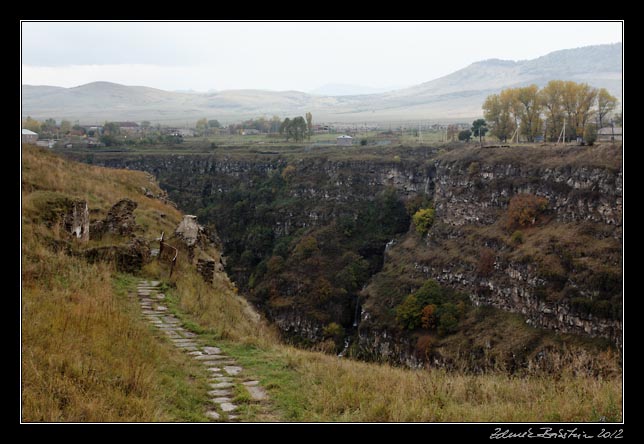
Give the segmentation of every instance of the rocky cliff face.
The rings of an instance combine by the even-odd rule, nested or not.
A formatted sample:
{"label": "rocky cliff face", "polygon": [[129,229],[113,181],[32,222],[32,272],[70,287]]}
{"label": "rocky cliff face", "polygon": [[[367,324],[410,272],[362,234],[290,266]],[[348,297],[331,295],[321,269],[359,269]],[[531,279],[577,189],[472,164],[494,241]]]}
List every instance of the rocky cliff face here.
{"label": "rocky cliff face", "polygon": [[[296,161],[272,155],[246,159],[210,155],[105,157],[95,156],[92,162],[106,166],[145,170],[156,176],[171,198],[184,210],[198,214],[200,219],[214,222],[229,259],[228,271],[242,288],[251,289],[254,281],[268,280],[266,269],[281,270],[277,265],[296,249],[296,241],[316,228],[332,227],[349,232],[359,227],[379,195],[393,189],[397,201],[403,203],[422,198],[433,201],[437,222],[423,240],[412,229],[385,231],[397,241],[391,243],[383,265],[391,288],[409,292],[430,278],[467,293],[474,305],[491,306],[523,315],[530,325],[560,332],[607,338],[619,345],[622,337],[621,308],[622,176],[619,160],[606,163],[592,157],[596,151],[546,149],[530,154],[494,149],[451,151],[444,155],[428,149],[401,160],[340,160],[311,156]],[[361,297],[365,303],[358,337],[362,356],[386,355],[388,360],[414,366],[422,362],[409,335],[393,324],[392,311],[400,300],[369,284]],[[259,303],[283,331],[314,341],[324,338],[323,329],[329,319],[303,312],[304,307],[281,301],[270,306],[271,296]],[[501,228],[511,198],[519,193],[547,198],[547,211],[542,221],[520,233],[526,239],[517,243]],[[386,238],[351,250],[368,260],[377,256],[369,270],[374,280],[382,268]],[[291,298],[305,298],[303,285],[275,286]],[[481,249],[490,249],[493,259],[491,271],[480,273]],[[345,313],[336,320],[350,329],[355,304],[343,304]],[[333,261],[333,249],[325,249],[324,236],[316,234],[321,253]],[[290,247],[280,247],[281,240],[288,240]],[[604,154],[608,158],[621,152]]]}
{"label": "rocky cliff face", "polygon": [[436,166],[435,192],[434,199],[439,216],[445,223],[457,226],[470,223],[479,224],[491,224],[497,221],[499,208],[504,208],[512,195],[522,193],[538,195],[548,199],[550,209],[555,214],[557,221],[568,222],[591,221],[615,227],[612,234],[618,239],[621,235],[622,213],[622,172],[606,168],[581,166],[537,167],[520,163],[503,163],[483,164],[477,161],[467,162],[456,162],[437,161]]}

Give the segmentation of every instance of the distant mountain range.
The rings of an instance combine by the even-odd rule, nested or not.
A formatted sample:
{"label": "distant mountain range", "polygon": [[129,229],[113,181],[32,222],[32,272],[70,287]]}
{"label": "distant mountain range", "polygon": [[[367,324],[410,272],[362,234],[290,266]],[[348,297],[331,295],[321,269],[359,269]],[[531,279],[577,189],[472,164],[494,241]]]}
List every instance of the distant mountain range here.
{"label": "distant mountain range", "polygon": [[142,86],[127,86],[106,82],[95,82],[72,88],[22,85],[22,115],[40,119],[48,118],[77,120],[83,123],[97,123],[109,120],[148,120],[154,122],[178,124],[193,123],[200,118],[217,119],[224,122],[263,116],[296,116],[311,112],[316,121],[339,122],[370,122],[381,121],[470,119],[481,115],[481,106],[486,96],[507,87],[525,86],[534,83],[541,86],[554,79],[571,80],[605,88],[621,100],[622,96],[622,43],[617,43],[556,51],[532,60],[512,61],[493,59],[477,62],[446,76],[408,88],[371,94],[346,95],[325,93],[321,95],[294,91],[232,90],[203,93],[170,92]]}
{"label": "distant mountain range", "polygon": [[378,88],[360,85],[346,84],[327,84],[310,91],[308,92],[313,95],[332,96],[361,95],[382,93],[398,89],[394,87],[386,88]]}

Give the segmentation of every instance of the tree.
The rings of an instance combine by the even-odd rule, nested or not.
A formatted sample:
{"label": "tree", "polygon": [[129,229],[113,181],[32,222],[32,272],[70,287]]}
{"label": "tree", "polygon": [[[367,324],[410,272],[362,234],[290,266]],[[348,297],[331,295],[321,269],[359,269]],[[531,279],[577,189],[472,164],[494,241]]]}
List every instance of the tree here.
{"label": "tree", "polygon": [[67,120],[63,120],[61,121],[60,130],[61,134],[66,135],[70,133],[71,129],[71,122]]}
{"label": "tree", "polygon": [[280,132],[281,120],[278,115],[274,115],[271,119],[270,124],[270,133],[274,134]]}
{"label": "tree", "polygon": [[221,127],[220,123],[219,121],[215,119],[216,120],[208,120],[208,127],[213,129],[217,129]]}
{"label": "tree", "polygon": [[41,125],[41,130],[42,132],[51,136],[57,136],[58,129],[55,120],[51,118],[47,118]]}
{"label": "tree", "polygon": [[454,124],[450,124],[447,128],[447,139],[451,141],[452,141],[457,137],[458,131],[458,126]]}
{"label": "tree", "polygon": [[196,130],[198,134],[204,136],[206,135],[206,131],[208,127],[208,123],[206,118],[201,118],[203,119],[199,119],[196,123]]}
{"label": "tree", "polygon": [[409,294],[401,304],[397,306],[395,310],[397,321],[405,328],[412,330],[416,329],[422,325],[422,315],[421,313],[422,307],[414,294]]}
{"label": "tree", "polygon": [[623,113],[616,113],[613,120],[614,124],[618,126],[618,127],[622,127],[623,117]]}
{"label": "tree", "polygon": [[29,116],[24,120],[22,122],[22,128],[38,133],[40,133],[41,129],[41,123],[38,121]]}
{"label": "tree", "polygon": [[597,124],[591,123],[585,127],[583,137],[584,141],[590,146],[592,146],[597,139],[598,132],[597,128]]}
{"label": "tree", "polygon": [[306,122],[304,118],[299,116],[292,119],[286,118],[285,119],[280,127],[280,134],[286,134],[286,138],[287,142],[291,137],[296,141],[302,141],[307,132],[307,126]]}
{"label": "tree", "polygon": [[521,122],[520,126],[521,132],[525,136],[529,142],[533,142],[535,137],[539,134],[541,127],[540,110],[541,112],[541,102],[538,95],[538,86],[534,84],[526,87],[516,89],[515,97],[518,116]]}
{"label": "tree", "polygon": [[310,141],[310,138],[312,134],[312,114],[309,112],[307,112],[305,116],[306,116],[306,121],[308,132],[308,138]]}
{"label": "tree", "polygon": [[563,100],[562,96],[564,87],[564,82],[560,80],[552,80],[539,92],[539,98],[542,106],[545,111],[546,123],[546,137],[551,141],[556,141],[561,133],[563,127],[564,115]]}
{"label": "tree", "polygon": [[599,125],[599,129],[603,127],[605,117],[616,108],[617,104],[617,98],[611,95],[605,88],[601,88],[597,94],[597,113]]}
{"label": "tree", "polygon": [[584,83],[580,84],[572,81],[563,81],[562,104],[566,114],[566,133],[570,135],[572,139],[582,135],[585,126],[592,114],[591,109],[597,95],[597,90]]}
{"label": "tree", "polygon": [[515,126],[514,120],[511,111],[513,101],[511,95],[505,90],[499,95],[494,94],[489,96],[483,104],[484,116],[486,120],[490,122],[491,129],[490,130],[491,134],[495,136],[502,142],[506,142],[508,137],[514,132]]}
{"label": "tree", "polygon": [[474,121],[473,122],[471,130],[474,136],[478,136],[479,138],[480,143],[482,144],[482,136],[484,136],[488,130],[486,121],[483,119],[478,119]]}
{"label": "tree", "polygon": [[435,217],[435,210],[432,208],[422,208],[417,211],[412,217],[413,222],[417,232],[423,236],[427,233],[433,224]]}
{"label": "tree", "polygon": [[458,137],[459,140],[469,142],[472,135],[472,132],[469,130],[464,130],[459,132]]}
{"label": "tree", "polygon": [[286,137],[286,141],[290,140],[289,139],[290,133],[288,129],[290,126],[291,120],[287,116],[281,124],[279,130],[280,135],[285,135]]}
{"label": "tree", "polygon": [[424,307],[421,312],[421,321],[423,329],[432,329],[436,327],[436,313],[437,307],[433,304],[429,304]]}
{"label": "tree", "polygon": [[109,136],[116,137],[120,135],[120,126],[115,122],[105,122],[104,126],[103,127],[103,134],[107,136]]}

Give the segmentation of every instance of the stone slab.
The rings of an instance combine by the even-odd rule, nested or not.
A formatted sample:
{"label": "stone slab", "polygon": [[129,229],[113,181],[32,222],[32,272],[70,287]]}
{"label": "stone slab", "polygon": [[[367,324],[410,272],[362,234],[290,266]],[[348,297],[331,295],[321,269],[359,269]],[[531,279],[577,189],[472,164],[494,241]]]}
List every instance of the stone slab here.
{"label": "stone slab", "polygon": [[221,407],[222,411],[227,412],[233,411],[237,409],[237,406],[233,404],[228,402],[225,402],[220,404],[220,409]]}
{"label": "stone slab", "polygon": [[227,356],[217,355],[209,355],[205,354],[195,358],[196,359],[206,361],[206,360],[211,361],[215,361],[219,360],[228,359],[228,357]]}
{"label": "stone slab", "polygon": [[217,397],[210,400],[214,403],[219,403],[219,404],[227,402],[231,402],[232,399],[229,397],[224,396],[220,397]]}
{"label": "stone slab", "polygon": [[206,416],[212,419],[216,419],[215,420],[220,418],[220,414],[216,411],[214,410],[210,410],[206,412]]}
{"label": "stone slab", "polygon": [[217,382],[232,382],[233,380],[234,379],[228,376],[219,376],[214,378]]}
{"label": "stone slab", "polygon": [[224,396],[228,396],[232,394],[233,393],[229,390],[225,390],[220,389],[216,390],[212,390],[208,392],[208,395],[211,396],[215,397]]}
{"label": "stone slab", "polygon": [[243,369],[242,367],[238,366],[224,366],[224,371],[230,375],[234,376],[240,373]]}
{"label": "stone slab", "polygon": [[224,389],[233,387],[234,385],[233,383],[225,382],[221,382],[217,383],[212,383],[210,384],[211,388],[216,389]]}
{"label": "stone slab", "polygon": [[248,387],[251,386],[255,386],[259,385],[259,381],[253,380],[249,381],[246,381],[242,383],[243,385]]}
{"label": "stone slab", "polygon": [[246,386],[246,388],[249,394],[253,400],[259,401],[266,400],[268,397],[267,393],[266,393],[262,387],[258,386]]}
{"label": "stone slab", "polygon": [[204,354],[205,353],[211,355],[216,355],[221,353],[221,350],[217,347],[205,346],[207,347],[203,347]]}

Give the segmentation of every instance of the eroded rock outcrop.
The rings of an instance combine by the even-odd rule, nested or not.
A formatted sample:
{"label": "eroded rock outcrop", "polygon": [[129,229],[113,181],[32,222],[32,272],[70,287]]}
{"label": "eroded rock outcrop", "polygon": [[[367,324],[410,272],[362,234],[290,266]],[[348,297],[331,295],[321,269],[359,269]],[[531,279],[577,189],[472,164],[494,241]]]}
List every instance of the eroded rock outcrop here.
{"label": "eroded rock outcrop", "polygon": [[217,245],[219,241],[216,236],[209,232],[197,222],[197,217],[193,215],[185,215],[183,219],[175,230],[174,237],[186,248],[188,255],[188,259],[191,263],[195,264],[200,275],[208,282],[212,283],[215,277],[216,273],[223,273],[224,269],[223,258],[219,255]]}
{"label": "eroded rock outcrop", "polygon": [[130,199],[122,199],[114,205],[108,212],[106,216],[103,220],[98,220],[91,225],[92,239],[99,239],[106,234],[110,234],[129,237],[134,234],[136,227],[135,217],[133,212],[137,208],[138,204]]}

